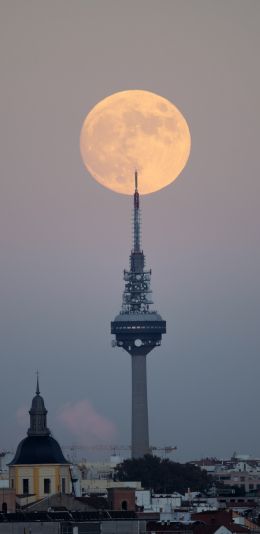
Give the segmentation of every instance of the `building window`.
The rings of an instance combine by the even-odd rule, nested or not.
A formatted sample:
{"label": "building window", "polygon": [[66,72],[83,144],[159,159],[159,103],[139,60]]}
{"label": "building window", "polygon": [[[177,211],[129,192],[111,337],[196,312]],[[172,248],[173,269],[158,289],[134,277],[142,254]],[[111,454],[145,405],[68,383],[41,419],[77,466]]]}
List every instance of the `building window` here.
{"label": "building window", "polygon": [[127,511],[128,507],[128,504],[126,500],[124,500],[123,502],[122,500],[121,506],[121,510],[123,511]]}
{"label": "building window", "polygon": [[14,479],[11,479],[11,489],[14,489]]}
{"label": "building window", "polygon": [[66,479],[64,478],[63,477],[61,483],[62,481],[62,493],[65,493],[66,491]]}
{"label": "building window", "polygon": [[29,479],[24,479],[22,480],[23,486],[23,494],[29,494]]}
{"label": "building window", "polygon": [[45,494],[49,494],[51,491],[51,482],[49,478],[47,479],[48,478],[44,479],[44,492]]}
{"label": "building window", "polygon": [[7,513],[7,504],[8,503],[4,502],[2,504],[2,511],[3,513]]}

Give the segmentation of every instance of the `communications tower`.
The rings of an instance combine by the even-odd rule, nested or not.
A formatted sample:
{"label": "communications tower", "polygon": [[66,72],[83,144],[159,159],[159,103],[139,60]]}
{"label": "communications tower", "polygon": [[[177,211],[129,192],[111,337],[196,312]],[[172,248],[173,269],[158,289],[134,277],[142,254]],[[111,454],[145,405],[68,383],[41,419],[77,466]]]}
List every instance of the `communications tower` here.
{"label": "communications tower", "polygon": [[147,391],[146,362],[146,355],[161,344],[162,334],[166,333],[166,323],[156,311],[149,310],[152,303],[150,286],[151,270],[145,270],[145,257],[141,245],[141,231],[140,202],[138,188],[138,175],[136,170],[135,175],[134,207],[133,214],[133,246],[131,252],[129,270],[124,270],[125,288],[123,294],[122,309],[111,324],[111,333],[115,335],[114,345],[122,348],[131,355],[132,369],[132,458],[139,458],[150,452],[149,442]]}

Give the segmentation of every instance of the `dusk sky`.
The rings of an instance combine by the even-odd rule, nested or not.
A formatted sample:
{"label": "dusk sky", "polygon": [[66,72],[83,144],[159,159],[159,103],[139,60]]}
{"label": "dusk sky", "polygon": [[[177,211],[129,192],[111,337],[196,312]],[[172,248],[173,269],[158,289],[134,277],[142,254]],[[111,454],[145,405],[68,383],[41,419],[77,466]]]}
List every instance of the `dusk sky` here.
{"label": "dusk sky", "polygon": [[128,89],[142,89],[162,95],[179,107],[189,124],[192,142],[188,164],[175,182],[160,191],[141,198],[143,246],[148,266],[152,268],[152,285],[155,307],[167,322],[167,332],[160,347],[148,355],[148,381],[150,440],[152,445],[177,445],[178,450],[172,458],[180,461],[207,456],[227,457],[235,451],[260,456],[259,408],[260,404],[260,244],[259,99],[260,1],[254,0],[2,0],[0,7],[0,64],[1,72],[0,109],[0,234],[1,252],[0,293],[1,297],[0,340],[1,359],[0,392],[1,449],[15,448],[29,426],[28,410],[35,390],[36,370],[40,373],[40,386],[48,411],[48,425],[61,444],[130,443],[131,399],[131,375],[130,356],[111,345],[110,322],[120,310],[123,290],[123,268],[127,268],[131,245],[131,197],[111,192],[93,180],[82,163],[79,147],[80,130],[86,115],[97,102],[115,92]]}

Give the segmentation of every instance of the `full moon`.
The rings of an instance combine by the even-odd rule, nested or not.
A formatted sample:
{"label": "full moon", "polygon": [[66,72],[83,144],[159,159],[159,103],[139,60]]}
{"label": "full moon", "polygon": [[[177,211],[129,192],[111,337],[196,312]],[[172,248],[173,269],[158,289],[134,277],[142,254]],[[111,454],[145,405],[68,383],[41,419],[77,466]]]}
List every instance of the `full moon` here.
{"label": "full moon", "polygon": [[191,140],[188,124],[178,108],[162,96],[143,90],[128,90],[115,93],[99,102],[89,113],[84,120],[80,136],[80,151],[85,166],[92,176],[102,185],[116,192],[129,195],[133,193],[134,187],[134,172],[138,170],[138,185],[140,194],[148,194],[159,190],[174,181],[185,167],[190,152]]}

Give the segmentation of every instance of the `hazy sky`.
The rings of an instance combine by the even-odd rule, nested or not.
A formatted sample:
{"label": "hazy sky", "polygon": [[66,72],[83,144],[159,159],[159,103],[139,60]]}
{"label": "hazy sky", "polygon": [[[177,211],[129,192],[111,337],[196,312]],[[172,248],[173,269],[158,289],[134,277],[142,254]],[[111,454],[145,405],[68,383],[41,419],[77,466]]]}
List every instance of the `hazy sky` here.
{"label": "hazy sky", "polygon": [[49,412],[49,426],[62,444],[130,443],[130,357],[122,351],[111,347],[110,322],[120,309],[123,288],[122,271],[128,264],[131,241],[131,197],[121,196],[103,188],[90,177],[82,164],[79,151],[79,134],[84,117],[97,102],[111,93],[126,89],[144,89],[158,93],[172,101],[183,113],[189,123],[192,139],[192,150],[188,165],[173,185],[142,199],[143,244],[148,266],[152,268],[152,286],[156,308],[167,321],[167,333],[160,348],[148,357],[150,440],[153,445],[178,445],[174,459],[191,459],[206,455],[228,456],[235,450],[260,456],[259,405],[260,350],[259,143],[259,94],[260,0],[2,0],[0,6],[0,173],[1,187],[0,228],[1,250],[0,290],[1,300],[0,337],[1,360],[0,391],[1,448],[15,447],[28,428],[29,418],[25,416],[35,389],[35,372],[39,368],[41,389]]}

